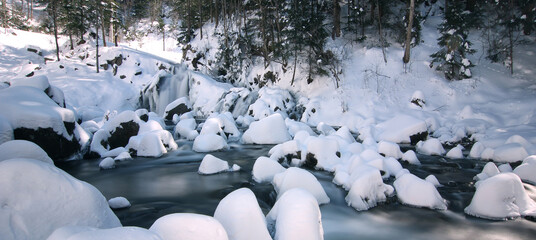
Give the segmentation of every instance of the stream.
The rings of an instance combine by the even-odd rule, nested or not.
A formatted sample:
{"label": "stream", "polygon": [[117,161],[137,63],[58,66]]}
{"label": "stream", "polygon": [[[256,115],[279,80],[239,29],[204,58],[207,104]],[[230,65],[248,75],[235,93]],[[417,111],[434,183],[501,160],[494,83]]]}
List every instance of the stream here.
{"label": "stream", "polygon": [[[98,166],[101,159],[70,161],[56,164],[62,169],[77,178],[93,185],[108,199],[120,196],[127,198],[133,206],[129,208],[114,211],[124,226],[136,226],[149,228],[156,219],[170,213],[198,213],[212,216],[220,200],[234,190],[244,187],[250,188],[255,194],[263,212],[267,214],[275,202],[276,194],[270,183],[258,184],[252,180],[251,171],[255,160],[260,156],[267,156],[272,145],[252,145],[230,144],[231,150],[210,153],[232,164],[238,164],[242,169],[237,172],[228,172],[212,175],[199,175],[197,171],[200,163],[205,154],[192,151],[192,142],[178,140],[179,149],[158,158],[150,158],[136,157],[132,160],[117,162],[115,168],[101,171]],[[422,165],[418,166],[403,164],[412,173],[422,178],[433,173],[443,186],[438,188],[440,193],[449,203],[447,211],[438,211],[407,206],[398,203],[395,197],[381,205],[366,211],[359,212],[348,206],[345,201],[346,191],[332,183],[333,175],[328,172],[316,171],[312,172],[318,179],[331,199],[331,203],[320,206],[325,240],[353,239],[536,239],[536,222],[522,218],[506,221],[489,221],[468,216],[463,213],[463,209],[469,204],[474,193],[474,176],[481,171],[486,162],[472,159],[447,160],[443,157],[418,155]],[[524,184],[531,198],[536,199],[536,187]],[[387,179],[387,183],[392,184],[393,179]]]}

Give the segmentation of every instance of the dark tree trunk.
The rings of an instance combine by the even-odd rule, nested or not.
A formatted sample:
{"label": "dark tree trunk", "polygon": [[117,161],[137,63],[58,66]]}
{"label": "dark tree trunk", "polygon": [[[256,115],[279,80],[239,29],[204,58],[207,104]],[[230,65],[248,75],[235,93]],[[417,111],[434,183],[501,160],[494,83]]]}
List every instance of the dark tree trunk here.
{"label": "dark tree trunk", "polygon": [[55,37],[56,53],[58,63],[60,61],[59,52],[58,36],[57,25],[57,15],[56,2],[52,2],[52,11],[54,34]]}
{"label": "dark tree trunk", "polygon": [[414,12],[414,0],[410,0],[409,9],[408,24],[406,32],[405,49],[403,60],[404,64],[406,64],[409,62],[410,58],[410,51],[412,35],[413,18]]}
{"label": "dark tree trunk", "polygon": [[340,11],[341,9],[339,4],[339,0],[333,0],[333,23],[332,38],[334,41],[336,37],[340,37],[341,33],[340,20]]}

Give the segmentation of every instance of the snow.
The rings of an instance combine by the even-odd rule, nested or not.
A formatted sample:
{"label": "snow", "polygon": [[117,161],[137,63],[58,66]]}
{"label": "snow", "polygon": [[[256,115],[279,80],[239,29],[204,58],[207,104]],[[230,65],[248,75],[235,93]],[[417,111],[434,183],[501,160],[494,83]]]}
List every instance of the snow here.
{"label": "snow", "polygon": [[219,221],[212,217],[204,215],[189,213],[174,213],[172,214],[166,215],[157,219],[149,229],[151,231],[159,235],[162,239],[169,240],[202,240],[206,239],[217,240],[228,240],[226,231]]}
{"label": "snow", "polygon": [[113,239],[138,240],[162,240],[157,234],[145,229],[137,227],[121,227],[106,229],[100,229],[91,227],[71,226],[67,226],[65,227],[59,228],[52,233],[46,240],[63,240],[67,239],[72,240],[90,240]]}
{"label": "snow", "polygon": [[306,123],[296,121],[289,118],[287,118],[286,120],[285,118],[285,123],[288,129],[291,136],[294,137],[298,132],[303,131],[307,132],[310,135],[315,135],[315,134],[309,125],[305,124]]}
{"label": "snow", "polygon": [[99,168],[102,169],[110,169],[115,167],[115,160],[111,157],[105,157],[99,164]]}
{"label": "snow", "polygon": [[13,140],[0,144],[0,162],[5,160],[17,158],[24,158],[38,160],[49,164],[54,165],[53,161],[43,149],[36,144],[32,142],[24,140]]}
{"label": "snow", "polygon": [[220,172],[229,171],[229,166],[228,162],[218,158],[210,154],[207,154],[203,159],[199,167],[198,172],[200,174],[207,174],[205,175],[220,173]]}
{"label": "snow", "polygon": [[428,155],[442,155],[446,152],[443,147],[441,143],[438,139],[434,138],[430,138],[430,139],[424,141],[419,141],[416,146],[417,152]]}
{"label": "snow", "polygon": [[174,129],[174,135],[177,137],[184,138],[188,140],[194,140],[199,134],[196,129],[197,125],[196,120],[192,118],[187,118],[189,119],[183,119],[179,121],[176,125]]}
{"label": "snow", "polygon": [[220,222],[227,232],[229,239],[244,240],[254,239],[265,240],[271,240],[271,238],[267,228],[265,217],[260,208],[254,193],[249,188],[240,188],[230,193],[220,201],[214,213],[214,218]]}
{"label": "snow", "polygon": [[532,155],[524,159],[523,163],[514,169],[513,172],[514,173],[519,176],[519,177],[522,181],[527,182],[531,184],[536,184],[536,174],[534,174],[536,171],[536,155]]}
{"label": "snow", "polygon": [[439,182],[437,178],[433,175],[428,175],[425,179],[425,181],[432,183],[435,187],[440,187],[442,186]]}
{"label": "snow", "polygon": [[41,161],[29,159],[11,159],[0,162],[0,200],[3,206],[0,210],[0,235],[7,239],[43,239],[47,237],[57,228],[65,226],[87,226],[99,228],[111,228],[121,226],[119,220],[110,209],[104,196],[94,187],[85,182],[80,181],[52,165]]}
{"label": "snow", "polygon": [[424,180],[410,173],[407,173],[397,178],[393,184],[397,194],[398,199],[401,203],[417,207],[424,207],[432,209],[445,210],[447,209],[446,201],[440,195],[433,183]]}
{"label": "snow", "polygon": [[115,197],[108,200],[108,205],[109,203],[110,208],[115,209],[127,208],[131,206],[131,203],[124,197]]}
{"label": "snow", "polygon": [[[175,100],[167,105],[164,110],[164,117],[168,116],[172,110],[180,106],[181,104],[185,106],[187,110],[188,109],[192,109],[191,104],[188,99],[188,97],[182,97]],[[173,116],[172,114],[171,117]]]}
{"label": "snow", "polygon": [[[378,205],[378,203],[385,202],[389,196],[394,195],[394,190],[392,186],[384,184],[379,170],[368,166],[361,166],[357,169],[353,169],[350,179],[353,183],[350,183],[349,192],[346,198],[347,204],[359,211],[367,210]],[[345,188],[348,189],[347,184],[344,184]]]}
{"label": "snow", "polygon": [[462,151],[464,149],[463,146],[462,146],[458,144],[458,145],[447,152],[446,157],[449,158],[456,159],[460,159],[464,157]]}
{"label": "snow", "polygon": [[292,189],[296,188],[300,188],[305,190],[311,193],[317,200],[318,204],[326,204],[330,202],[330,199],[319,182],[316,177],[306,170],[294,167],[290,167],[283,172],[276,174],[273,178],[272,184],[274,185],[274,188],[278,195],[278,200],[286,192]]}
{"label": "snow", "polygon": [[132,160],[132,159],[131,155],[127,152],[123,152],[118,155],[118,156],[114,158],[115,161],[119,161]]}
{"label": "snow", "polygon": [[274,240],[292,240],[297,239],[322,240],[324,233],[322,224],[321,213],[316,198],[307,191],[302,189],[296,188],[288,191],[279,198],[266,217],[270,231],[275,232],[274,236]]}
{"label": "snow", "polygon": [[207,134],[203,134],[196,137],[193,143],[193,145],[192,149],[197,152],[211,152],[215,151],[228,149],[229,147],[225,139],[219,135],[211,133]]}
{"label": "snow", "polygon": [[519,177],[512,173],[501,173],[480,182],[476,187],[476,191],[469,205],[465,209],[466,214],[487,219],[502,220],[514,218],[522,216],[536,216],[536,203],[527,194]]}
{"label": "snow", "polygon": [[378,144],[378,153],[385,155],[387,157],[393,157],[397,159],[401,159],[403,157],[403,153],[401,151],[399,146],[395,143],[390,142],[386,141],[380,141]]}
{"label": "snow", "polygon": [[49,81],[47,77],[43,75],[39,75],[39,76],[30,77],[16,78],[11,80],[11,86],[24,86],[37,88],[43,91],[44,91],[50,87],[50,85]]}
{"label": "snow", "polygon": [[[168,152],[169,151],[175,150],[179,147],[174,140],[170,132],[163,130],[158,123],[157,129],[148,131],[144,133],[139,134],[136,136],[131,137],[126,147],[124,148],[136,150],[136,156],[155,157],[159,157]],[[143,131],[143,127],[149,124],[143,124],[139,131],[141,132]]]}
{"label": "snow", "polygon": [[317,161],[316,168],[321,169],[328,171],[334,171],[334,167],[339,163],[340,159],[337,155],[337,152],[339,152],[339,145],[337,141],[324,136],[314,137],[316,136],[311,136],[306,139],[304,143],[305,147],[305,151],[302,151],[302,161],[306,160],[307,154],[312,154]]}
{"label": "snow", "polygon": [[277,144],[285,142],[291,140],[291,137],[286,126],[284,118],[280,114],[276,113],[256,122],[251,123],[248,129],[244,133],[242,137],[242,142],[245,144]]}
{"label": "snow", "polygon": [[280,164],[276,161],[272,159],[262,156],[258,158],[257,158],[253,166],[252,175],[253,180],[259,183],[264,182],[272,182],[273,179],[276,174],[284,172],[286,169]]}
{"label": "snow", "polygon": [[411,164],[420,165],[420,162],[417,157],[414,151],[412,150],[408,150],[403,154],[402,159],[404,161],[406,161]]}
{"label": "snow", "polygon": [[410,136],[423,132],[427,132],[427,126],[425,121],[416,118],[408,115],[398,115],[390,119],[377,125],[375,139],[381,141],[381,140],[397,143],[410,143]]}
{"label": "snow", "polygon": [[527,157],[529,156],[527,152],[523,146],[521,144],[517,143],[508,143],[494,149],[493,160],[499,162],[514,162],[521,161]]}

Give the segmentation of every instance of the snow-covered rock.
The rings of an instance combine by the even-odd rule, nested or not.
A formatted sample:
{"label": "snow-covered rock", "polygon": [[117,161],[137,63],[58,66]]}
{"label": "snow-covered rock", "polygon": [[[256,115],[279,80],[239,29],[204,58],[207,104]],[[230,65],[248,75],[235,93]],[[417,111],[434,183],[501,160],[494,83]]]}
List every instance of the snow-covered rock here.
{"label": "snow-covered rock", "polygon": [[425,179],[425,181],[432,183],[435,187],[440,187],[442,186],[439,182],[437,178],[433,175],[428,175]]}
{"label": "snow-covered rock", "polygon": [[402,153],[398,144],[386,141],[380,141],[378,144],[378,153],[384,154],[387,157],[393,157],[397,159],[401,159],[403,157],[403,153]]}
{"label": "snow-covered rock", "polygon": [[287,118],[286,120],[285,118],[285,123],[288,129],[291,136],[294,137],[296,134],[297,133],[301,131],[304,131],[308,133],[312,136],[315,135],[314,131],[312,130],[310,126],[302,122],[300,122]]}
{"label": "snow-covered rock", "polygon": [[294,167],[290,167],[283,172],[275,175],[272,182],[277,193],[279,198],[286,192],[294,188],[300,188],[310,192],[317,200],[319,204],[326,204],[330,202],[330,199],[325,192],[323,188],[314,175],[306,170]]}
{"label": "snow-covered rock", "polygon": [[202,134],[196,137],[193,143],[193,145],[192,149],[197,152],[210,152],[228,149],[229,147],[226,141],[222,136],[215,134],[210,133],[208,134]]}
{"label": "snow-covered rock", "polygon": [[292,158],[292,157],[296,158],[300,158],[302,156],[298,156],[298,152],[301,150],[299,145],[297,141],[295,140],[291,140],[277,145],[270,149],[269,154],[270,154],[270,158],[281,162],[281,161],[292,160],[287,158]]}
{"label": "snow-covered rock", "polygon": [[419,90],[418,90],[413,93],[411,98],[410,101],[413,105],[414,106],[418,106],[416,107],[422,108],[424,107],[426,102],[425,99],[423,92]]}
{"label": "snow-covered rock", "polygon": [[474,158],[480,158],[482,153],[486,148],[481,142],[475,142],[472,147],[469,154],[469,157]]}
{"label": "snow-covered rock", "polygon": [[367,210],[378,205],[378,203],[386,201],[388,196],[393,195],[394,191],[393,187],[383,183],[383,180],[379,170],[372,167],[365,167],[353,170],[350,178],[352,182],[349,188],[349,192],[346,198],[347,204],[359,211]]}
{"label": "snow-covered rock", "polygon": [[446,157],[454,159],[458,159],[463,158],[463,155],[462,150],[464,149],[463,146],[459,145],[457,145],[457,146],[453,148],[447,152]]}
{"label": "snow-covered rock", "polygon": [[14,135],[13,130],[9,121],[4,117],[0,114],[0,144],[10,141],[14,139]]}
{"label": "snow-covered rock", "polygon": [[102,169],[110,169],[115,167],[115,160],[111,157],[105,157],[99,164],[99,168]]}
{"label": "snow-covered rock", "polygon": [[174,135],[177,137],[184,138],[188,140],[194,140],[199,134],[196,129],[197,125],[196,120],[192,118],[187,118],[189,119],[183,119],[179,121],[176,125],[174,129]]}
{"label": "snow-covered rock", "polygon": [[181,115],[192,110],[192,107],[189,101],[188,97],[183,97],[175,100],[167,105],[164,110],[164,114],[163,117],[167,120],[172,120],[174,115],[176,114],[180,116]]}
{"label": "snow-covered rock", "polygon": [[291,113],[291,112],[295,105],[294,99],[289,91],[277,88],[269,87],[262,87],[258,92],[259,96],[255,103],[251,104],[248,109],[248,114],[252,116],[257,120],[267,117],[275,113],[279,113],[285,115],[286,118],[287,113]]}
{"label": "snow-covered rock", "polygon": [[536,185],[536,161],[529,158],[533,158],[536,156],[532,155],[524,160],[523,163],[514,169],[513,172],[514,173],[520,177],[520,179],[526,182]]}
{"label": "snow-covered rock", "polygon": [[501,173],[482,181],[476,187],[476,191],[469,205],[465,209],[465,213],[474,216],[489,219],[498,220],[502,220],[524,216],[536,217],[536,203],[526,193],[520,178],[516,174],[510,173]]}
{"label": "snow-covered rock", "polygon": [[0,201],[3,206],[0,211],[0,237],[7,239],[46,239],[55,229],[65,226],[87,226],[99,228],[111,228],[121,226],[119,220],[110,209],[105,198],[96,188],[85,182],[80,181],[52,165],[37,160],[25,159],[11,159],[0,162]]}
{"label": "snow-covered rock", "polygon": [[416,155],[414,151],[412,150],[408,150],[403,154],[402,159],[404,161],[406,161],[411,164],[419,165],[421,164]]}
{"label": "snow-covered rock", "polygon": [[127,152],[126,151],[121,153],[116,157],[114,159],[115,161],[119,161],[132,160],[132,159],[131,155]]}
{"label": "snow-covered rock", "polygon": [[124,197],[116,197],[108,200],[108,205],[109,203],[110,208],[114,209],[118,209],[127,208],[131,206],[131,203]]}
{"label": "snow-covered rock", "polygon": [[[334,171],[334,167],[340,162],[340,156],[338,156],[340,149],[339,145],[337,141],[324,136],[311,136],[306,139],[304,143],[306,147],[301,156],[306,165],[311,166],[328,171]],[[316,159],[316,164],[314,163]]]}
{"label": "snow-covered rock", "polygon": [[499,162],[514,162],[521,161],[527,157],[529,156],[529,155],[526,150],[521,144],[517,143],[508,143],[494,149],[493,160]]}
{"label": "snow-covered rock", "polygon": [[265,216],[259,206],[256,198],[253,192],[247,188],[242,188],[232,192],[220,201],[214,213],[214,218],[216,219],[222,224],[226,231],[229,239],[242,240],[258,239],[259,240],[271,240],[271,238],[267,228]]}
{"label": "snow-covered rock", "polygon": [[442,155],[446,152],[443,147],[441,143],[438,139],[434,138],[430,138],[430,139],[423,141],[418,142],[416,146],[417,152],[427,155]]}
{"label": "snow-covered rock", "polygon": [[146,229],[138,227],[119,227],[107,229],[100,229],[92,227],[82,226],[67,226],[56,229],[46,240],[91,240],[114,239],[142,240],[163,240],[157,234]]}
{"label": "snow-covered rock", "polygon": [[291,140],[291,137],[286,126],[285,122],[283,118],[280,114],[276,113],[260,120],[256,122],[251,123],[248,130],[243,134],[242,139],[243,143],[248,144],[277,144],[285,142]]}
{"label": "snow-covered rock", "polygon": [[229,166],[228,162],[220,159],[210,154],[207,154],[203,159],[199,167],[198,172],[200,174],[206,174],[206,175],[219,173],[220,172],[229,171]]}
{"label": "snow-covered rock", "polygon": [[262,156],[258,158],[257,159],[253,166],[252,174],[253,180],[260,183],[263,182],[272,182],[274,176],[277,174],[285,171],[285,168],[275,160]]}
{"label": "snow-covered rock", "polygon": [[386,121],[381,123],[376,126],[376,132],[375,139],[379,141],[383,141],[381,140],[397,143],[412,143],[417,142],[418,138],[412,136],[419,136],[417,135],[427,134],[427,126],[425,121],[416,118],[408,115],[398,115]]}
{"label": "snow-covered rock", "polygon": [[293,240],[297,239],[318,240],[322,240],[324,231],[323,230],[321,214],[316,198],[307,191],[299,188],[295,188],[288,191],[278,199],[274,206],[266,216],[269,228],[271,232],[275,232],[274,237],[275,240]]}
{"label": "snow-covered rock", "polygon": [[204,215],[188,213],[175,213],[161,217],[155,221],[149,230],[159,235],[164,240],[200,240],[204,239],[219,240],[229,240],[226,231],[219,221],[212,217]]}
{"label": "snow-covered rock", "polygon": [[330,135],[334,133],[335,133],[335,129],[331,126],[323,122],[320,122],[317,126],[317,131],[318,131],[322,134],[326,136]]}
{"label": "snow-covered rock", "polygon": [[25,158],[38,160],[47,163],[54,165],[53,161],[47,154],[47,153],[36,144],[32,142],[24,140],[13,140],[0,144],[0,161],[16,158]]}
{"label": "snow-covered rock", "polygon": [[424,207],[432,209],[445,210],[447,209],[446,201],[442,198],[436,188],[433,184],[418,177],[412,174],[408,173],[397,178],[393,184],[396,190],[397,196],[400,202],[407,205],[419,207]]}
{"label": "snow-covered rock", "polygon": [[137,156],[154,157],[159,157],[168,152],[169,151],[175,150],[179,147],[174,140],[170,132],[163,130],[159,124],[157,129],[145,132],[142,133],[136,136],[131,137],[126,147],[126,148],[130,149],[135,150]]}
{"label": "snow-covered rock", "polygon": [[474,178],[475,180],[479,181],[487,179],[496,175],[500,173],[500,172],[495,163],[491,162],[488,162],[484,167],[481,173],[477,174]]}

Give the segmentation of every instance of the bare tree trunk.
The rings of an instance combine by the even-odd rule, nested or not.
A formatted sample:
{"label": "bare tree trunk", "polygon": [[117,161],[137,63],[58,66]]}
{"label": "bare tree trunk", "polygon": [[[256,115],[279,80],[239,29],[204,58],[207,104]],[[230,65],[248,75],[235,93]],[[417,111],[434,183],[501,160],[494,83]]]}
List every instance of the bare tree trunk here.
{"label": "bare tree trunk", "polygon": [[54,2],[52,2],[52,7],[53,21],[54,35],[55,37],[56,53],[58,63],[60,61],[59,52],[58,36],[57,25],[57,15],[56,11],[57,11],[56,7],[56,3]]}
{"label": "bare tree trunk", "polygon": [[219,24],[219,17],[220,9],[217,7],[220,6],[219,0],[214,0],[216,1],[215,4],[215,28],[217,28]]}
{"label": "bare tree trunk", "polygon": [[200,16],[199,23],[200,35],[200,39],[203,39],[203,28],[202,30],[203,22],[203,15],[202,8],[203,0],[199,0],[198,7],[199,14]]}
{"label": "bare tree trunk", "polygon": [[[508,45],[509,50],[510,64],[510,70],[512,76],[514,72],[514,57],[513,53],[514,37],[514,31],[513,27],[509,26],[508,27],[508,31],[509,47]],[[509,1],[510,13],[510,21],[514,21],[512,20],[516,17],[513,14],[514,4],[513,0],[511,0]]]}
{"label": "bare tree trunk", "polygon": [[332,38],[334,41],[336,37],[340,37],[341,33],[340,20],[340,11],[341,9],[339,4],[339,0],[333,0],[333,23]]}
{"label": "bare tree trunk", "polygon": [[96,57],[95,55],[96,61],[96,72],[99,73],[99,35],[98,31],[99,25],[99,12],[97,9],[97,16],[95,21],[96,21],[95,25],[96,31]]}
{"label": "bare tree trunk", "polygon": [[410,0],[409,9],[409,13],[408,24],[406,32],[405,49],[403,60],[404,65],[405,65],[409,62],[410,58],[410,49],[411,45],[413,21],[414,9],[414,0]]}
{"label": "bare tree trunk", "polygon": [[191,41],[192,22],[192,17],[191,4],[191,0],[187,0],[188,15],[187,24],[187,29],[188,33],[187,34],[188,38],[188,42]]}
{"label": "bare tree trunk", "polygon": [[7,11],[6,0],[2,0],[3,15],[3,26],[5,30],[5,33],[7,33]]}
{"label": "bare tree trunk", "polygon": [[387,63],[386,55],[385,50],[384,40],[382,32],[381,16],[382,14],[381,10],[381,6],[379,5],[378,0],[376,2],[378,10],[378,21],[379,39],[382,50],[383,58],[384,58],[384,62]]}

